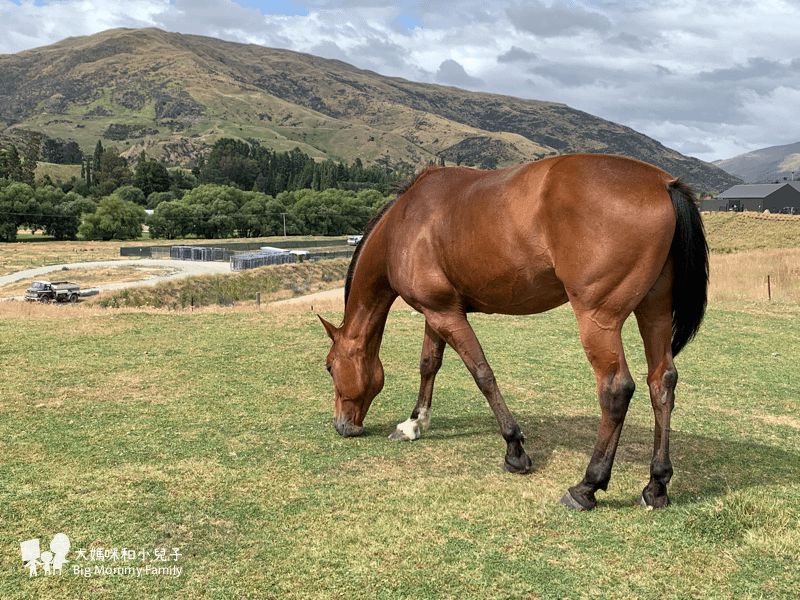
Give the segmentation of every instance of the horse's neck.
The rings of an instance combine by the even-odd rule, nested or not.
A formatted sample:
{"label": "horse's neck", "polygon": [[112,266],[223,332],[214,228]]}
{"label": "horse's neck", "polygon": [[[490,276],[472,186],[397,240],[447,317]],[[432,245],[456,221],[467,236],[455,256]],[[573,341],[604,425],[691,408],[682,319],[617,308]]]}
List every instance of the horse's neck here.
{"label": "horse's neck", "polygon": [[342,329],[346,336],[361,341],[367,352],[377,354],[381,341],[385,322],[392,304],[398,294],[392,289],[388,281],[386,265],[383,251],[376,251],[377,248],[381,248],[382,240],[371,238],[359,257],[352,281],[344,317]]}

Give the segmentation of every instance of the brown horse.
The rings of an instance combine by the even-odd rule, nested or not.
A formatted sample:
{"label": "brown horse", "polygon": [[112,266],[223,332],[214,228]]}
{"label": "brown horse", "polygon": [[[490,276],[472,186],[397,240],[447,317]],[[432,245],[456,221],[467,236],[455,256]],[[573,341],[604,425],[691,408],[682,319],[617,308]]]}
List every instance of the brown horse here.
{"label": "brown horse", "polygon": [[335,387],[334,425],[342,436],[358,436],[372,400],[382,389],[385,375],[378,355],[388,311],[398,295],[426,317],[418,400],[409,420],[400,424],[391,439],[416,439],[429,421],[433,385],[446,343],[459,354],[494,412],[507,445],[504,468],[515,473],[529,473],[533,465],[523,448],[524,437],[503,399],[493,373],[465,315],[474,311],[516,315],[540,313],[570,302],[578,321],[581,342],[595,375],[602,416],[595,447],[583,480],[569,489],[560,502],[573,509],[586,510],[596,507],[595,491],[607,488],[621,429],[635,386],[622,351],[621,328],[631,312],[636,315],[648,365],[647,381],[655,417],[655,435],[650,480],[639,501],[651,509],[668,505],[667,485],[673,472],[669,456],[670,419],[678,375],[672,359],[695,335],[705,314],[708,279],[708,251],[700,215],[688,185],[657,168],[633,159],[608,155],[564,155],[498,171],[430,167],[417,176],[369,223],[350,265],[346,287],[344,321],[339,328],[321,319],[333,344],[326,361]]}

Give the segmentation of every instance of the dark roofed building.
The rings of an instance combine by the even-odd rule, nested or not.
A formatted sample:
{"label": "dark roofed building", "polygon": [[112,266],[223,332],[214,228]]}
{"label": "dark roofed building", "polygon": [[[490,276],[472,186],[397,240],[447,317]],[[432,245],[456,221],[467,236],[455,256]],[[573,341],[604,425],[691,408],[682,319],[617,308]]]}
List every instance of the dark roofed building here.
{"label": "dark roofed building", "polygon": [[786,183],[769,184],[737,185],[716,196],[718,210],[727,210],[761,212],[767,211],[774,213],[786,212],[796,214],[800,213],[800,180]]}

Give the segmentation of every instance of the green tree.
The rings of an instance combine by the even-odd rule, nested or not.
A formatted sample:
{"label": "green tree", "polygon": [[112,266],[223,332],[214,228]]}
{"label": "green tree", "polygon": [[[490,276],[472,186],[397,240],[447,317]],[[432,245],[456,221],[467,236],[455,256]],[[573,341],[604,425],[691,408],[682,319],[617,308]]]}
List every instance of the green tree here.
{"label": "green tree", "polygon": [[280,201],[262,193],[250,192],[244,194],[246,200],[235,216],[236,228],[240,237],[259,237],[283,235],[285,222],[287,234],[300,234],[302,228],[296,219]]}
{"label": "green tree", "polygon": [[72,240],[77,239],[77,235],[83,213],[93,213],[97,208],[96,203],[92,200],[85,198],[74,192],[69,192],[63,196],[60,203],[54,206],[51,212],[51,216],[46,225],[46,233],[58,240]]}
{"label": "green tree", "polygon": [[162,163],[152,160],[140,160],[133,175],[132,185],[142,190],[146,197],[155,192],[165,192],[169,191],[171,182],[167,169]]}
{"label": "green tree", "polygon": [[45,227],[46,234],[53,237],[58,241],[67,240],[73,240],[77,239],[77,235],[80,224],[80,217],[68,213],[65,205],[58,205],[52,209],[52,213],[49,216],[47,225]]}
{"label": "green tree", "polygon": [[259,173],[258,164],[251,156],[251,147],[246,142],[229,138],[224,138],[216,142],[200,173],[200,181],[204,183],[213,183],[238,187],[244,190],[251,190]]}
{"label": "green tree", "polygon": [[62,159],[63,140],[46,137],[42,142],[41,153],[43,161],[55,164],[60,164]]}
{"label": "green tree", "polygon": [[0,191],[0,240],[7,242],[16,241],[18,229],[24,224],[30,222],[39,222],[41,218],[41,212],[32,187],[24,183],[15,182],[5,186]]}
{"label": "green tree", "polygon": [[4,159],[0,165],[3,170],[2,176],[12,181],[21,182],[22,172],[22,164],[18,149],[14,144],[11,144],[10,148],[5,154]]}
{"label": "green tree", "polygon": [[236,187],[210,184],[200,186],[184,195],[182,202],[191,209],[195,228],[195,233],[199,236],[211,239],[231,237],[235,229],[234,216],[244,203],[244,193]]}
{"label": "green tree", "polygon": [[79,179],[75,177],[73,177],[70,182],[71,186],[71,190],[67,191],[72,191],[86,198],[90,193],[89,186],[83,177]]}
{"label": "green tree", "polygon": [[66,193],[64,206],[67,213],[68,214],[80,217],[86,214],[92,214],[96,212],[98,208],[98,204],[92,199],[84,197],[76,193],[71,192],[67,194]]}
{"label": "green tree", "polygon": [[121,156],[117,147],[109,147],[103,151],[101,156],[99,173],[95,171],[99,182],[98,191],[98,195],[105,196],[110,194],[119,187],[125,186],[130,184],[132,178],[132,174],[127,164],[127,160]]}
{"label": "green tree", "polygon": [[101,161],[105,150],[100,139],[97,141],[93,155],[93,159],[90,167],[87,171],[87,173],[91,173],[91,180],[90,184],[95,186],[99,184],[99,175],[101,171]]}
{"label": "green tree", "polygon": [[20,181],[33,187],[35,184],[35,173],[38,163],[39,156],[42,137],[41,133],[32,131],[29,135],[23,162],[22,164]]}
{"label": "green tree", "polygon": [[354,192],[335,189],[330,189],[320,192],[314,192],[310,190],[302,190],[296,193],[296,201],[290,211],[295,218],[303,224],[303,234],[310,235],[346,235],[360,232],[374,213],[372,206],[368,203],[367,196],[360,198]]}
{"label": "green tree", "polygon": [[170,183],[169,191],[178,199],[182,198],[185,193],[190,190],[198,186],[197,178],[191,172],[181,168],[173,168],[168,170],[168,172]]}
{"label": "green tree", "polygon": [[194,227],[192,210],[180,201],[162,202],[155,209],[152,215],[147,216],[146,223],[149,229],[150,237],[156,239],[176,239],[185,237],[194,231]]}
{"label": "green tree", "polygon": [[110,240],[138,239],[142,233],[142,226],[146,218],[146,213],[142,207],[131,202],[123,200],[120,196],[113,194],[100,200],[96,213],[84,215],[84,221],[79,228],[79,233],[84,239],[109,241]]}
{"label": "green tree", "polygon": [[147,199],[146,209],[154,209],[162,203],[167,202],[171,202],[176,199],[173,193],[170,191],[168,192],[154,192],[150,194]]}
{"label": "green tree", "polygon": [[130,202],[143,206],[147,205],[147,200],[143,191],[138,187],[131,185],[127,185],[119,188],[114,193],[124,200]]}

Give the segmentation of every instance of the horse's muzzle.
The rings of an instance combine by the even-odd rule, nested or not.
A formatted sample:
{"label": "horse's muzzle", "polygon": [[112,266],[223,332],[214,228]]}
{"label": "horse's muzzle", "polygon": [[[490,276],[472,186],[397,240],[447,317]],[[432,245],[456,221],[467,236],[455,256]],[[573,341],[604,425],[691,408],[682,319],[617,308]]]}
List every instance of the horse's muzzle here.
{"label": "horse's muzzle", "polygon": [[341,419],[334,419],[334,425],[336,430],[342,437],[360,437],[363,433],[363,427],[361,426],[355,425],[351,422]]}

